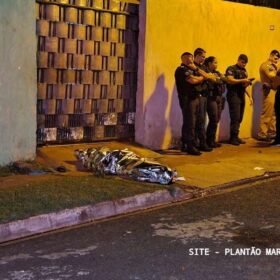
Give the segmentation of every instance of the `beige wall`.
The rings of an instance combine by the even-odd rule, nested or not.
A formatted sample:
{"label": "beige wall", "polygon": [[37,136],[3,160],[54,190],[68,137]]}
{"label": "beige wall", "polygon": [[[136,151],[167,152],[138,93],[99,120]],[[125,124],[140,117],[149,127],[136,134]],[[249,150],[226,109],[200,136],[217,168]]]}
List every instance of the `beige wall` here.
{"label": "beige wall", "polygon": [[[136,122],[136,141],[145,146],[157,149],[170,147],[174,139],[180,139],[182,118],[177,98],[177,93],[174,82],[174,71],[180,63],[180,56],[182,52],[187,51],[193,52],[196,47],[201,47],[207,50],[207,55],[213,55],[218,58],[220,71],[224,72],[227,66],[235,63],[239,54],[244,53],[248,55],[249,61],[247,68],[249,76],[259,79],[258,70],[260,64],[267,59],[269,52],[273,49],[280,49],[280,11],[278,10],[217,0],[142,0],[140,9],[139,65]],[[247,103],[244,120],[241,127],[241,137],[249,137],[256,133],[260,111],[260,98],[256,98],[255,106],[251,107]],[[229,130],[228,108],[223,113],[219,134],[219,139],[227,139]],[[260,95],[260,83],[256,81],[253,93],[255,97]],[[275,30],[270,30],[271,25],[275,25]]]}
{"label": "beige wall", "polygon": [[36,95],[37,88],[36,81],[36,43],[35,20],[35,0],[0,0],[0,61],[1,65],[0,72],[0,165],[4,165],[12,161],[34,158],[36,147],[36,104],[37,100]]}

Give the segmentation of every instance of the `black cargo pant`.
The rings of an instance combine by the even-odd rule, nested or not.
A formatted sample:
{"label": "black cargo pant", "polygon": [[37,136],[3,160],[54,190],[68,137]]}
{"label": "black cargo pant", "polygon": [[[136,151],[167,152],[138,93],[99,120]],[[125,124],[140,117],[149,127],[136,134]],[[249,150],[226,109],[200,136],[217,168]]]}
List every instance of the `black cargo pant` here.
{"label": "black cargo pant", "polygon": [[280,143],[280,88],[278,88],[275,96],[275,101],[274,106],[276,118],[276,136],[275,141]]}
{"label": "black cargo pant", "polygon": [[240,126],[241,123],[243,118],[245,106],[245,94],[241,94],[236,92],[228,92],[227,95],[227,99],[229,107],[230,121],[230,138],[233,139],[238,137]]}
{"label": "black cargo pant", "polygon": [[187,144],[188,136],[188,129],[187,125],[188,113],[188,99],[187,95],[181,96],[179,94],[178,99],[179,97],[179,102],[182,113],[183,119],[183,121],[181,133],[181,140],[183,145],[186,144]]}
{"label": "black cargo pant", "polygon": [[183,143],[186,143],[189,148],[195,146],[195,139],[197,133],[200,143],[205,143],[205,130],[204,126],[203,121],[200,116],[201,116],[201,103],[203,103],[202,97],[198,95],[187,98],[184,103],[184,109],[182,109],[183,113],[183,118],[182,139]]}
{"label": "black cargo pant", "polygon": [[209,120],[206,132],[206,135],[207,143],[211,143],[215,142],[217,128],[220,120],[224,104],[224,97],[220,96],[209,96],[207,100],[207,112]]}
{"label": "black cargo pant", "polygon": [[205,127],[206,121],[207,103],[207,93],[205,94],[200,94],[199,97],[199,110],[197,119],[196,123],[196,127],[195,131],[196,133],[196,137],[195,142],[197,146],[204,146],[206,143],[206,131]]}

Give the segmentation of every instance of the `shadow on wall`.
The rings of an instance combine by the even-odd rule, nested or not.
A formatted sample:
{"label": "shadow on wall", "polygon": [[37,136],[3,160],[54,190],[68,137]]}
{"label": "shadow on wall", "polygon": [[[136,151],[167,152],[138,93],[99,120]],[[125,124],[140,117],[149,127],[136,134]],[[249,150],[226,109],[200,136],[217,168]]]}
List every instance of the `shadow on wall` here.
{"label": "shadow on wall", "polygon": [[176,87],[176,85],[174,85],[172,93],[172,97],[171,104],[169,119],[169,123],[171,131],[171,141],[169,145],[169,148],[178,148],[180,147],[181,139],[182,121],[183,123],[181,109],[179,103],[178,95]]}
{"label": "shadow on wall", "polygon": [[144,143],[149,143],[149,148],[160,149],[163,143],[166,131],[167,125],[167,121],[165,115],[167,107],[168,101],[168,91],[165,85],[165,77],[162,73],[158,78],[156,82],[155,88],[151,96],[147,102],[145,106],[144,113],[144,118],[145,138]]}
{"label": "shadow on wall", "polygon": [[257,82],[253,84],[252,92],[253,102],[254,102],[253,105],[252,124],[252,130],[251,132],[252,136],[256,138],[257,136],[260,122],[260,118],[262,111],[262,102],[263,98],[262,93],[262,84],[261,82]]}
{"label": "shadow on wall", "polygon": [[[229,109],[227,99],[225,102],[224,110],[222,111],[221,118],[219,125],[219,130],[218,141],[226,141],[229,139],[230,133],[230,120]],[[226,93],[224,93],[225,98],[226,97]]]}

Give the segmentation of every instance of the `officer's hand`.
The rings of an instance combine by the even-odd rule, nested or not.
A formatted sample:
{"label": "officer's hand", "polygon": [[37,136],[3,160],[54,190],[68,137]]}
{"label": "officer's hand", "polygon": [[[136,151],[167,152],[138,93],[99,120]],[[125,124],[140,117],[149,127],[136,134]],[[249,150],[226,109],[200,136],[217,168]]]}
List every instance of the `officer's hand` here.
{"label": "officer's hand", "polygon": [[197,70],[197,66],[193,63],[189,64],[188,63],[188,67],[192,69],[193,70]]}
{"label": "officer's hand", "polygon": [[228,80],[226,76],[222,75],[220,78],[223,82],[227,82]]}
{"label": "officer's hand", "polygon": [[252,97],[249,97],[249,100],[250,104],[249,102],[250,106],[253,106],[253,101]]}
{"label": "officer's hand", "polygon": [[207,73],[207,79],[212,81],[215,82],[217,81],[217,76],[216,75],[211,73]]}
{"label": "officer's hand", "polygon": [[244,79],[246,80],[242,83],[245,88],[249,86],[250,84],[251,86],[251,81],[248,79]]}

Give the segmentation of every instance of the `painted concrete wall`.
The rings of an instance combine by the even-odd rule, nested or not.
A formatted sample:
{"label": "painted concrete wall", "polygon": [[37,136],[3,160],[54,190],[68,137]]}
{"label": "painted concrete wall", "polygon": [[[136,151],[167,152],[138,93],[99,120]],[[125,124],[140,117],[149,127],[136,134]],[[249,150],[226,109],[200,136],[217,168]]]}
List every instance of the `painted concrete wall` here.
{"label": "painted concrete wall", "polygon": [[[174,71],[180,63],[180,55],[185,51],[193,52],[195,48],[202,47],[207,51],[207,55],[213,55],[217,57],[220,71],[224,72],[227,66],[235,64],[239,54],[244,53],[248,55],[249,61],[247,68],[250,77],[258,78],[253,87],[253,94],[255,98],[255,105],[251,107],[247,101],[245,116],[241,128],[241,137],[250,137],[256,134],[259,119],[261,102],[260,95],[260,87],[258,69],[260,64],[267,59],[271,49],[280,49],[280,11],[272,9],[216,0],[142,0],[140,8],[139,65],[136,122],[136,141],[141,144],[156,149],[171,147],[173,141],[180,138],[182,119],[177,97],[177,93],[174,81]],[[226,107],[223,113],[219,133],[220,140],[227,139],[229,132],[229,123],[228,108]]]}
{"label": "painted concrete wall", "polygon": [[6,164],[12,161],[23,159],[31,159],[35,157],[36,141],[36,92],[37,88],[36,83],[36,43],[35,20],[35,0],[0,0],[0,61],[1,65],[0,70],[0,165]]}

